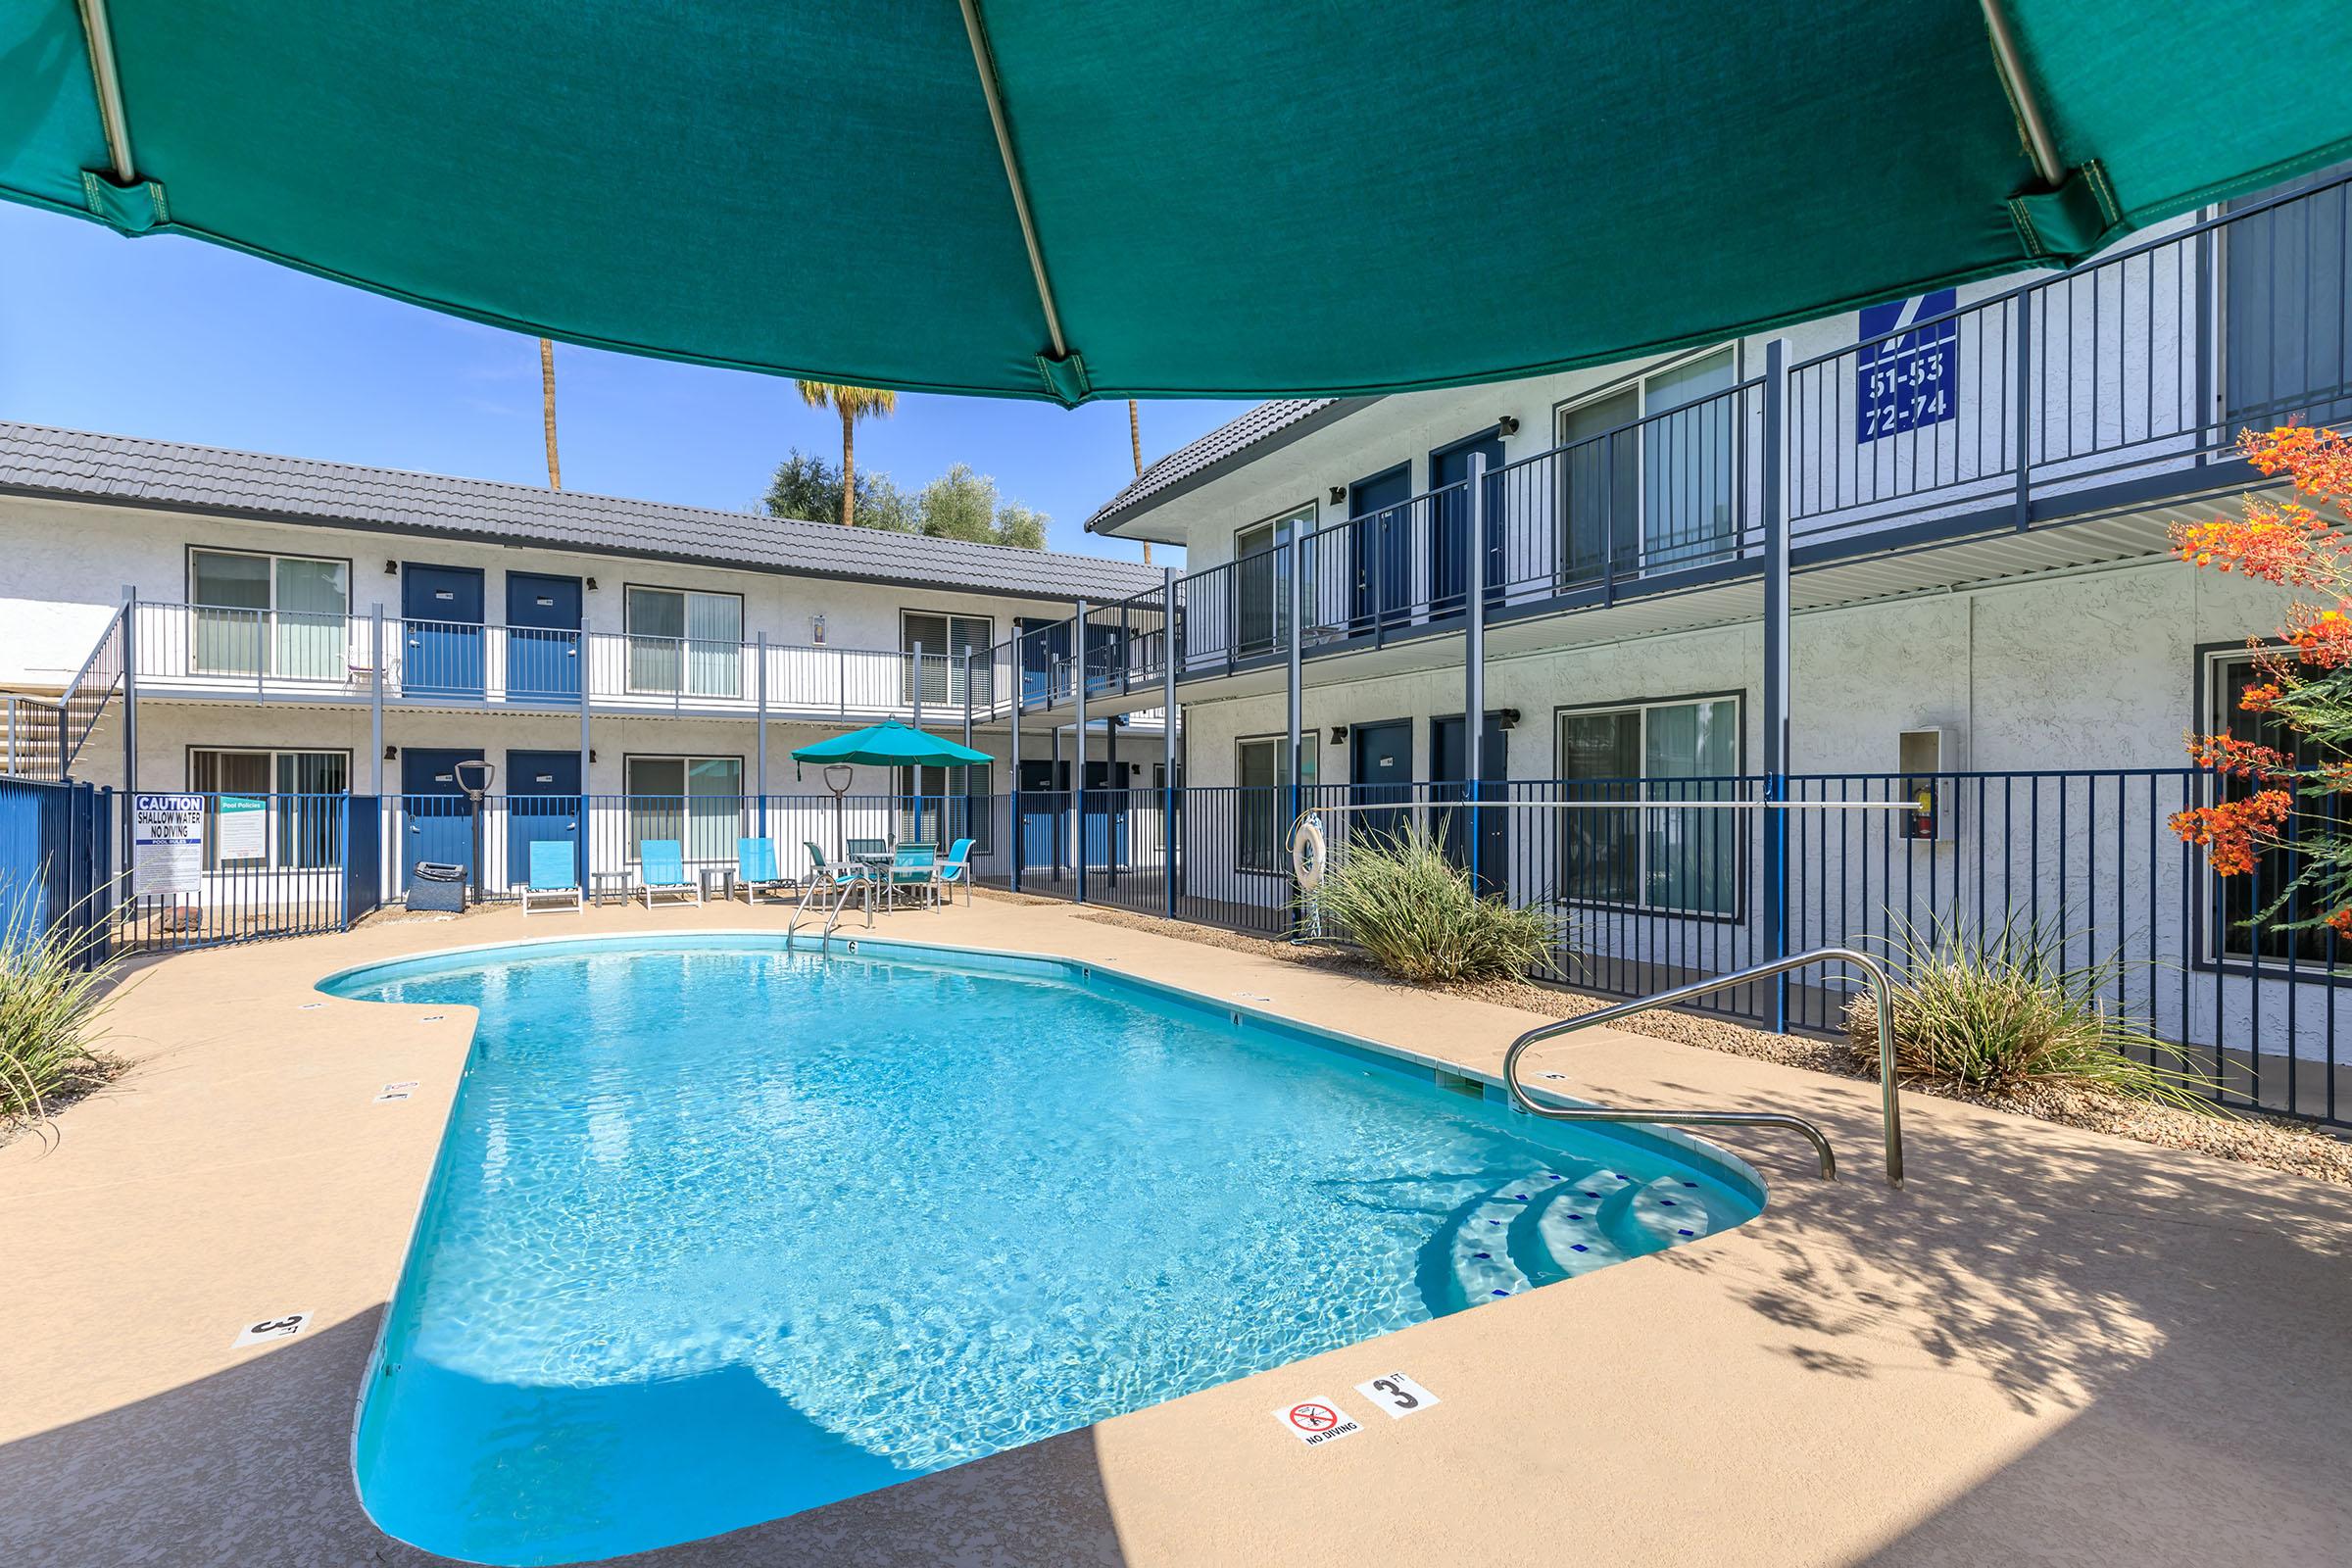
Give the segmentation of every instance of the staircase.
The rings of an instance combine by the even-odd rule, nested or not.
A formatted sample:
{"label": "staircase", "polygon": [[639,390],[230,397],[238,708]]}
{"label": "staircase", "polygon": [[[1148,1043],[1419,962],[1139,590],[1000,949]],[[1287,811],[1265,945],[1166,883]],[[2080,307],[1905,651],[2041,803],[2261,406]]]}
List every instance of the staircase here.
{"label": "staircase", "polygon": [[1732,1212],[1715,1213],[1701,1186],[1676,1173],[1644,1178],[1592,1162],[1565,1159],[1510,1177],[1453,1210],[1423,1248],[1418,1274],[1425,1304],[1437,1316],[1586,1273],[1607,1264],[1657,1251],[1740,1222]]}
{"label": "staircase", "polygon": [[0,774],[54,783],[68,778],[75,760],[124,683],[127,605],[113,615],[75,675],[59,698],[23,694],[0,695]]}

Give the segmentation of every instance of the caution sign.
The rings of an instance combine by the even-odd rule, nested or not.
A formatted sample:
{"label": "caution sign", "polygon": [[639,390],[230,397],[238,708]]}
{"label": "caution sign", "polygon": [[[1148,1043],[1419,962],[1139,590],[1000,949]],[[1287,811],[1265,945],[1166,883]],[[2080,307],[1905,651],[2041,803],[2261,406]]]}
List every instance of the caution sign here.
{"label": "caution sign", "polygon": [[1277,1408],[1273,1413],[1285,1429],[1306,1446],[1314,1447],[1365,1430],[1328,1397],[1317,1397]]}
{"label": "caution sign", "polygon": [[134,898],[187,897],[201,893],[204,856],[205,800],[201,795],[136,794],[132,803],[132,894]]}

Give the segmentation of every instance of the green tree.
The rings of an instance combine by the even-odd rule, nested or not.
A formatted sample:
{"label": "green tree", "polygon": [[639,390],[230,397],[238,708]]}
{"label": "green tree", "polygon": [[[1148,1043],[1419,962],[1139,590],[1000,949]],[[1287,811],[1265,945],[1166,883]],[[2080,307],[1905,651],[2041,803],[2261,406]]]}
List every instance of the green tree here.
{"label": "green tree", "polygon": [[840,493],[839,520],[846,526],[855,525],[859,490],[856,477],[855,425],[866,417],[887,416],[895,412],[895,392],[808,380],[795,381],[804,401],[810,407],[831,409],[838,415],[842,427],[843,461]]}
{"label": "green tree", "polygon": [[1044,549],[1048,516],[1016,502],[1001,500],[993,477],[975,472],[967,464],[956,464],[946,473],[926,486],[916,499],[920,530],[928,536],[1005,545],[1019,548]]}
{"label": "green tree", "polygon": [[[842,512],[841,472],[820,455],[805,453],[795,447],[777,467],[763,501],[769,514],[810,520],[839,517]],[[905,532],[916,531],[920,521],[915,499],[898,487],[885,472],[859,473],[853,514],[855,526]]]}

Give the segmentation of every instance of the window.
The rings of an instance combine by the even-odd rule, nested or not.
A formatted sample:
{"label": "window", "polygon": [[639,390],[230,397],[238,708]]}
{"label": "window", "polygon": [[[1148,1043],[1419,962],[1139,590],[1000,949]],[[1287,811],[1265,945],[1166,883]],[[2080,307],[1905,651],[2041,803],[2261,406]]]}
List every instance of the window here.
{"label": "window", "polygon": [[1659,368],[1618,389],[1562,409],[1557,416],[1562,538],[1558,545],[1564,579],[1572,584],[1597,581],[1612,563],[1620,572],[1694,564],[1729,555],[1737,528],[1732,510],[1737,399],[1721,396],[1737,384],[1736,351],[1728,347]]}
{"label": "window", "polygon": [[[994,640],[991,616],[908,611],[901,615],[901,652],[911,655],[919,643],[923,653],[921,702],[927,706],[960,706],[965,698],[965,652],[974,655],[971,665],[975,678],[985,683]],[[915,693],[911,661],[902,678],[902,701],[912,703]],[[987,696],[984,683],[974,701],[985,703]]]}
{"label": "window", "polygon": [[[1735,799],[1740,748],[1740,704],[1736,698],[1716,698],[1600,710],[1568,710],[1558,713],[1557,765],[1563,800],[1681,802]],[[1559,811],[1559,881],[1565,897],[1573,901],[1611,904],[1665,911],[1723,915],[1738,910],[1736,813],[1704,810],[1642,810],[1630,805],[1627,809]]]}
{"label": "window", "polygon": [[[2220,956],[2240,960],[2253,957],[2326,966],[2340,949],[2332,934],[2324,928],[2295,931],[2278,928],[2317,913],[2300,894],[2258,929],[2249,923],[2286,888],[2295,870],[2288,853],[2275,850],[2258,858],[2252,874],[2208,880],[2204,917],[2220,929],[2206,938],[2205,956],[2214,957],[2218,935]],[[2275,714],[2245,712],[2238,705],[2244,691],[2261,679],[2252,655],[2237,652],[2213,660],[2210,692],[2215,726],[2234,737],[2278,749],[2304,767],[2315,762],[2310,744]],[[2216,775],[2220,800],[2242,800],[2261,787],[2252,780]],[[2307,811],[2322,808],[2315,803],[2298,808]]]}
{"label": "window", "polygon": [[[1232,584],[1235,654],[1245,657],[1276,652],[1288,647],[1290,577],[1295,553],[1287,547],[1291,540],[1312,533],[1318,510],[1311,502],[1291,512],[1245,527],[1237,532]],[[1304,566],[1299,591],[1307,627],[1315,625],[1314,545],[1304,546]]]}
{"label": "window", "polygon": [[629,692],[733,698],[742,696],[743,599],[740,595],[630,586],[624,592],[624,624],[628,639],[628,688]]}
{"label": "window", "polygon": [[624,853],[632,862],[640,857],[639,845],[648,840],[679,840],[686,861],[733,864],[743,821],[743,763],[740,758],[655,757],[634,756],[625,759],[624,775],[627,803],[628,838]]}
{"label": "window", "polygon": [[336,560],[192,548],[188,558],[192,670],[198,674],[273,675],[287,678],[341,681],[347,678],[348,563]]}
{"label": "window", "polygon": [[[207,795],[205,844],[208,870],[316,868],[339,864],[342,794],[348,790],[349,753],[213,749],[192,749],[189,754],[189,790]],[[261,801],[258,836],[237,805],[240,798]],[[221,832],[221,798],[231,800],[229,840]]]}
{"label": "window", "polygon": [[[1236,863],[1240,870],[1274,873],[1288,870],[1287,830],[1292,814],[1288,798],[1287,737],[1243,739],[1237,743],[1238,795]],[[1300,779],[1302,794],[1313,792],[1318,780],[1319,736],[1301,735]]]}
{"label": "window", "polygon": [[947,767],[902,767],[895,769],[900,806],[898,834],[902,840],[938,842],[943,852],[958,836],[973,837],[975,854],[986,854],[992,847],[992,816],[993,763]]}

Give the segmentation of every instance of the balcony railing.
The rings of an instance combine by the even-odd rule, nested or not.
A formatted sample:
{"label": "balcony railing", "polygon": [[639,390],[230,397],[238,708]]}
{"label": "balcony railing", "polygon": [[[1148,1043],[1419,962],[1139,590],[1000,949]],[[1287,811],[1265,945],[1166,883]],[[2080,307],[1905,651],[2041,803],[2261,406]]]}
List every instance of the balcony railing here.
{"label": "balcony railing", "polygon": [[975,720],[1002,714],[989,653],[909,652],[543,629],[446,621],[142,603],[135,606],[132,644],[140,694],[205,700],[372,704],[378,697],[392,705],[533,710],[589,708],[598,712],[873,721],[893,717],[942,724],[960,723],[968,696]]}
{"label": "balcony railing", "polygon": [[1072,622],[1034,628],[993,651],[1001,702],[1030,709],[1070,704],[1081,663],[1090,696],[1157,684],[1171,644],[1180,680],[1287,659],[1296,598],[1299,654],[1312,659],[1458,625],[1475,579],[1491,616],[1571,612],[1760,571],[1766,514],[1766,435],[1778,414],[1786,527],[1802,564],[1806,554],[1974,534],[2226,485],[2243,473],[2216,466],[2244,426],[2352,416],[2352,176],[2256,202],[2092,262],[1959,306],[1932,308],[1851,344],[1790,364],[1774,383],[1762,377],[1494,467],[1479,498],[1458,481],[1176,578],[1170,597],[1158,588]]}

